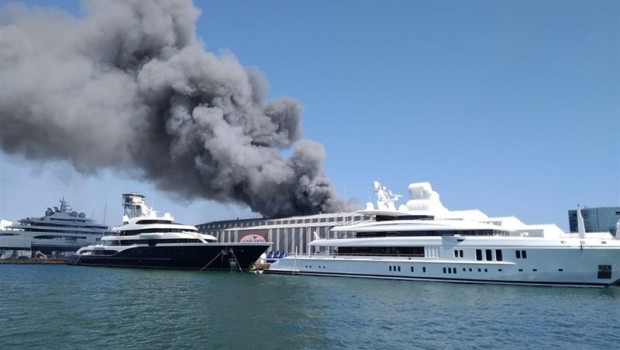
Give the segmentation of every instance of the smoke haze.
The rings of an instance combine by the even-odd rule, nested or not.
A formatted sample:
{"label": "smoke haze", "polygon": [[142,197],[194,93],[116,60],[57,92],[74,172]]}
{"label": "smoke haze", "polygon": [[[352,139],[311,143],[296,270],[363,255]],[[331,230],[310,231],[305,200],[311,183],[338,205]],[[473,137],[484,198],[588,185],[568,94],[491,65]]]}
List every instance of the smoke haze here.
{"label": "smoke haze", "polygon": [[[232,54],[214,54],[206,51],[195,35],[195,23],[200,13],[189,1],[87,1],[82,3],[83,17],[77,18],[58,10],[29,9],[20,5],[10,5],[0,10],[0,145],[5,153],[19,154],[32,161],[67,160],[79,173],[92,174],[103,168],[133,174],[153,183],[160,189],[191,199],[202,198],[231,203],[243,203],[265,216],[281,216],[343,210],[344,205],[321,168],[326,153],[322,145],[302,137],[300,118],[303,108],[295,99],[284,97],[274,100],[265,100],[267,84],[259,71],[243,67]],[[292,148],[291,157],[283,158],[281,151]]]}

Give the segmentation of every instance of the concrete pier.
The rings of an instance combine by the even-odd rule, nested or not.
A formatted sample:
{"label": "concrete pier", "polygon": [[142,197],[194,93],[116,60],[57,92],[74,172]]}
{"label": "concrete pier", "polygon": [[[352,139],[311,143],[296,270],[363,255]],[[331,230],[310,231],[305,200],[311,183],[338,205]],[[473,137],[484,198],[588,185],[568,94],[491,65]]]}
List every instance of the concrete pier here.
{"label": "concrete pier", "polygon": [[0,259],[0,264],[66,264],[68,258],[49,258],[45,259],[37,258],[12,258],[8,259]]}

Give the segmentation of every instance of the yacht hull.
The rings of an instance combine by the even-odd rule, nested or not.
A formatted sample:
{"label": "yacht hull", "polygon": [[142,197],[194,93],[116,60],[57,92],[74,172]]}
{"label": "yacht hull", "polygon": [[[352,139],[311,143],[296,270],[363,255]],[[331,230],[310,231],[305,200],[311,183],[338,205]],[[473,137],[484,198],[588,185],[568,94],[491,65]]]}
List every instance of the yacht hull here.
{"label": "yacht hull", "polygon": [[17,236],[0,236],[0,249],[13,250],[31,250],[31,243],[29,239]]}
{"label": "yacht hull", "polygon": [[51,255],[61,253],[71,253],[75,252],[80,249],[80,248],[90,244],[94,244],[96,242],[86,242],[82,244],[78,245],[63,245],[59,244],[55,245],[51,244],[44,244],[36,243],[35,244],[33,240],[31,247],[32,251],[39,251],[44,254]]}
{"label": "yacht hull", "polygon": [[453,253],[443,257],[403,257],[316,255],[306,255],[290,256],[280,259],[263,272],[270,274],[302,275],[344,277],[462,283],[581,287],[604,287],[620,284],[620,249],[581,249],[577,247],[569,249],[533,249],[529,246],[527,259],[514,259],[514,249],[504,249],[504,259],[487,261],[464,258],[453,258]]}
{"label": "yacht hull", "polygon": [[249,244],[239,243],[230,243],[226,244],[216,243],[204,243],[206,244],[176,245],[169,245],[141,246],[129,247],[113,255],[107,255],[106,251],[102,250],[85,255],[74,254],[67,260],[69,265],[119,267],[146,268],[181,269],[202,270],[247,270],[270,247],[271,243],[253,243]]}
{"label": "yacht hull", "polygon": [[25,249],[35,251],[39,251],[44,254],[51,255],[62,253],[72,253],[87,245],[95,244],[97,239],[99,239],[103,236],[100,234],[86,240],[81,240],[78,244],[74,239],[70,243],[64,242],[64,239],[49,239],[45,240],[32,238],[28,232],[24,232],[18,236],[0,237],[0,249]]}

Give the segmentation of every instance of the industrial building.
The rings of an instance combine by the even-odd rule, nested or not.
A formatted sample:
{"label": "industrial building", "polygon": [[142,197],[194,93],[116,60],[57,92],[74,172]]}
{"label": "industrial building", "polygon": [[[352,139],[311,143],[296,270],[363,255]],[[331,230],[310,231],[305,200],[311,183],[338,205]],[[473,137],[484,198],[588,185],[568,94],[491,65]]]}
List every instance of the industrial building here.
{"label": "industrial building", "polygon": [[[262,218],[220,221],[216,221],[197,225],[198,231],[215,236],[221,242],[239,242],[251,236],[253,240],[259,237],[273,243],[271,251],[307,253],[308,244],[317,237],[326,238],[342,238],[346,236],[336,237],[336,233],[330,231],[334,226],[351,224],[371,220],[370,216],[360,214],[361,213],[334,213],[271,219]],[[352,237],[354,233],[346,233]]]}

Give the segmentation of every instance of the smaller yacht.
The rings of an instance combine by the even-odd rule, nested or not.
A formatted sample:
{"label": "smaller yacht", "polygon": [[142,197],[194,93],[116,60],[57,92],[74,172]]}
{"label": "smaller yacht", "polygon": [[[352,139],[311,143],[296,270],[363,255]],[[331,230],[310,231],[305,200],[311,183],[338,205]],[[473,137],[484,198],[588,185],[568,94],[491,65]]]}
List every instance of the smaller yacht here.
{"label": "smaller yacht", "polygon": [[17,225],[7,223],[0,231],[0,248],[4,251],[26,251],[39,252],[49,255],[60,255],[70,252],[74,252],[84,246],[98,242],[106,233],[110,232],[110,228],[104,224],[100,224],[86,217],[85,213],[74,212],[67,201],[60,199],[60,207],[47,208],[44,216],[21,219]]}
{"label": "smaller yacht", "polygon": [[83,247],[68,259],[68,265],[80,265],[122,267],[164,268],[207,270],[248,270],[272,244],[264,241],[224,243],[218,243],[214,236],[200,233],[195,226],[185,225],[175,222],[169,212],[160,217],[153,209],[146,206],[143,195],[135,193],[123,194],[123,205],[125,212],[122,225],[113,228],[111,234],[103,237],[100,244]]}

